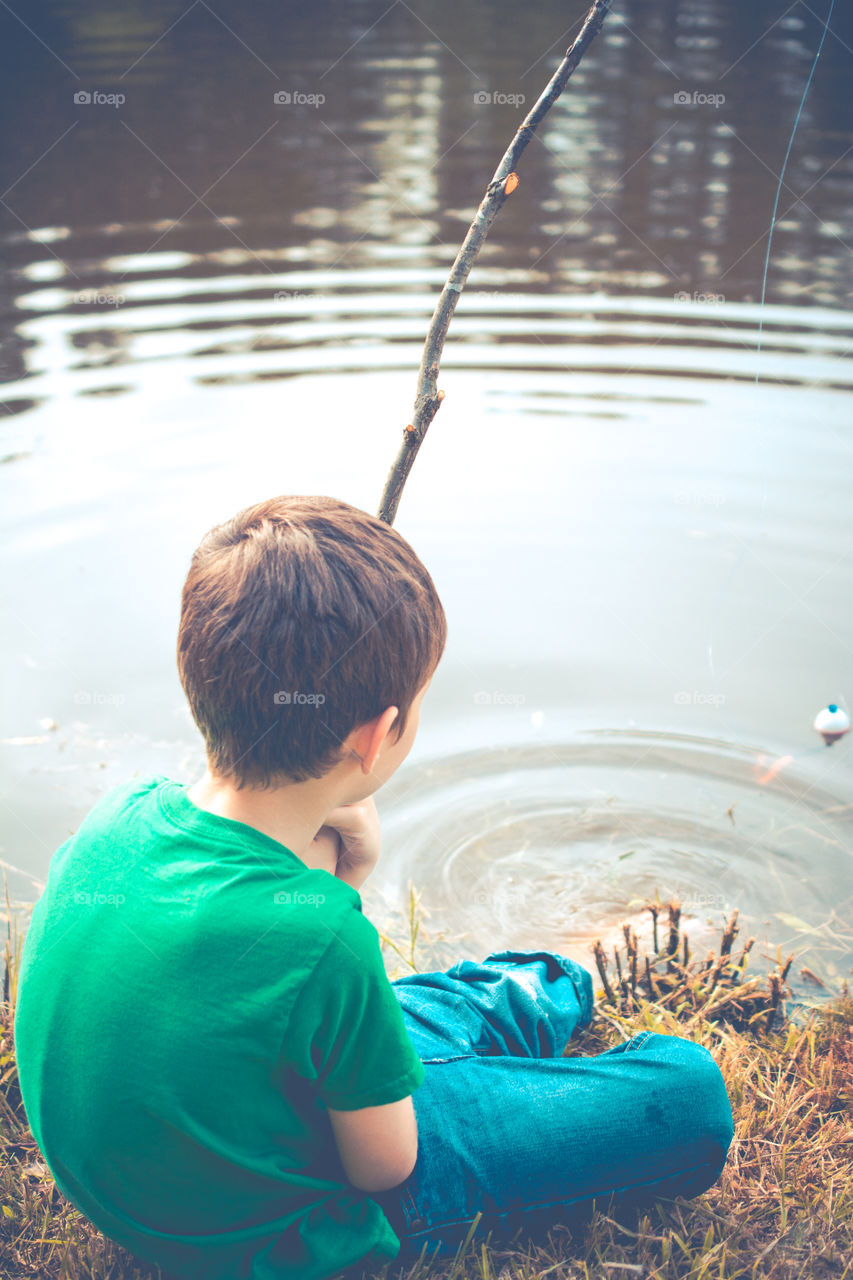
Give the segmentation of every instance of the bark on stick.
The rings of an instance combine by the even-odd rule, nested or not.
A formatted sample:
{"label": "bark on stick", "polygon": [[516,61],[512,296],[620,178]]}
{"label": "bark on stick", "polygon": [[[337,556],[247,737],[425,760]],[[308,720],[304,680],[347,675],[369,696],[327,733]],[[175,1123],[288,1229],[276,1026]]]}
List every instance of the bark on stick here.
{"label": "bark on stick", "polygon": [[404,428],[403,439],[383,490],[378,513],[379,518],[391,524],[395,518],[402,490],[420,446],[444,396],[444,392],[437,390],[439,364],[450,321],[477,254],[495,217],[519,181],[515,166],[540,122],[559,96],[605,19],[611,0],[594,0],[581,29],[543,92],[518,129],[497,168],[462,244],[435,308],[425,342],[420,368],[412,421]]}

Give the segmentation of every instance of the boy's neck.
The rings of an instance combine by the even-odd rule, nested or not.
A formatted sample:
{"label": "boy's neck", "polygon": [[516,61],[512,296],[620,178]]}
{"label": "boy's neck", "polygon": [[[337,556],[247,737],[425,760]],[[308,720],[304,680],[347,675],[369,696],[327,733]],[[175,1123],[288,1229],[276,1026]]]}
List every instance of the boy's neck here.
{"label": "boy's neck", "polygon": [[252,826],[283,845],[304,862],[313,840],[331,809],[342,802],[330,793],[327,779],[315,779],[264,790],[246,787],[239,790],[208,771],[186,793],[191,802],[202,810]]}

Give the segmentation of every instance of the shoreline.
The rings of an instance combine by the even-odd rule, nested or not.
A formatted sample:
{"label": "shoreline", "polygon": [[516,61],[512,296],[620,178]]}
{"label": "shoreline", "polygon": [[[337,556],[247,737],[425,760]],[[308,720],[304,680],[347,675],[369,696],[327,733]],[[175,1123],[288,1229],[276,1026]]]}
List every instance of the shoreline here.
{"label": "shoreline", "polygon": [[[750,939],[735,954],[736,910],[710,957],[690,960],[677,902],[646,904],[655,926],[652,949],[643,948],[630,924],[624,925],[624,943],[609,956],[599,942],[595,953],[594,1014],[591,1024],[571,1038],[563,1055],[594,1056],[642,1029],[683,1036],[705,1045],[720,1066],[732,1104],[736,1133],[719,1182],[696,1199],[657,1199],[648,1207],[612,1216],[606,1203],[595,1202],[590,1220],[577,1228],[555,1227],[545,1236],[492,1246],[475,1224],[455,1260],[399,1268],[393,1263],[363,1276],[412,1280],[541,1280],[558,1274],[562,1280],[612,1274],[611,1267],[658,1280],[680,1280],[686,1276],[749,1276],[785,1280],[807,1276],[853,1278],[853,1001],[846,980],[817,1006],[793,1001],[798,1017],[792,1019],[785,992],[793,955],[763,975],[749,976]],[[12,1028],[22,934],[6,942],[6,997],[0,1008],[0,1272],[7,1278],[121,1280],[171,1280],[167,1273],[140,1261],[102,1234],[59,1193],[26,1124],[17,1083]],[[424,970],[417,947],[428,947],[414,890],[410,889],[408,937],[380,932],[385,954],[403,962],[407,971]]]}

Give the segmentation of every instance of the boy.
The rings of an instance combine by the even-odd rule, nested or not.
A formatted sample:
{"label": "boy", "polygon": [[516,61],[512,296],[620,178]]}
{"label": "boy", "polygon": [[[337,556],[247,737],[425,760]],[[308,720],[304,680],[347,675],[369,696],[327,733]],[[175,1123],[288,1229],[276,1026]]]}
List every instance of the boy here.
{"label": "boy", "polygon": [[[178,642],[179,676],[207,750],[207,773],[190,788],[160,776],[137,779],[107,793],[55,855],[24,943],[14,1032],[21,1089],[32,1131],[61,1191],[106,1234],[173,1275],[226,1280],[323,1280],[346,1267],[375,1268],[423,1243],[448,1252],[480,1209],[497,1229],[548,1217],[610,1190],[698,1193],[718,1177],[731,1135],[731,1113],[718,1070],[707,1051],[686,1041],[645,1033],[592,1060],[560,1057],[573,1029],[591,1018],[591,976],[574,962],[546,953],[502,953],[440,973],[387,981],[376,929],[364,918],[358,891],[380,855],[379,825],[371,796],[407,757],[417,730],[420,706],[446,642],[446,620],[431,577],[403,538],[382,521],[332,498],[289,496],[253,506],[209,532],[195,553],[183,590]],[[412,1095],[424,1085],[416,1116]]]}

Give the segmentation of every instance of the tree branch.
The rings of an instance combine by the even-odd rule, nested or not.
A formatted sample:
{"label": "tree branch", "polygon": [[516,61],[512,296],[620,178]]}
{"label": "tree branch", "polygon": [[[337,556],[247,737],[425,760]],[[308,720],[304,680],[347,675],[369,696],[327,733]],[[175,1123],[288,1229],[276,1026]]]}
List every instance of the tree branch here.
{"label": "tree branch", "polygon": [[594,0],[581,29],[542,94],[521,124],[498,166],[462,244],[435,308],[425,342],[420,368],[412,422],[405,427],[399,452],[392,466],[381,497],[378,517],[392,525],[404,485],[423,440],[444,396],[436,387],[439,365],[450,321],[477,254],[486,238],[490,225],[519,180],[514,168],[541,120],[559,96],[602,24],[612,0]]}

